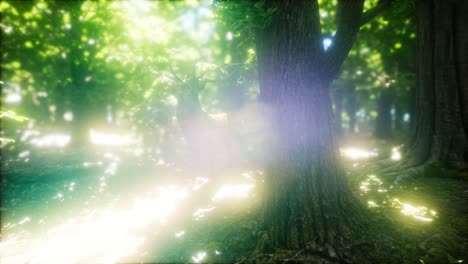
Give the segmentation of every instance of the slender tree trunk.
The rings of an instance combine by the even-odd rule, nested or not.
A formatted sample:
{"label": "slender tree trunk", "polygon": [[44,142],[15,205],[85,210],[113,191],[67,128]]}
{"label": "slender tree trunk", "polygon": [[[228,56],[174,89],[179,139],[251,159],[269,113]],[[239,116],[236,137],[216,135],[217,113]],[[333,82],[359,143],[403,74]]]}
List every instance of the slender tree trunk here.
{"label": "slender tree trunk", "polygon": [[393,96],[391,88],[384,88],[377,103],[377,117],[376,121],[375,126],[374,136],[381,139],[389,139],[392,135],[392,121],[390,112],[393,101]]}
{"label": "slender tree trunk", "polygon": [[354,83],[350,82],[348,87],[347,85],[346,90],[346,111],[349,117],[349,131],[348,129],[349,134],[353,134],[355,132],[356,120],[356,108],[357,110],[356,101],[356,95],[355,93],[356,87]]}
{"label": "slender tree trunk", "polygon": [[397,103],[395,104],[394,105],[395,109],[395,113],[393,123],[393,130],[397,133],[401,133],[403,120],[403,114],[401,106]]}
{"label": "slender tree trunk", "polygon": [[[334,76],[324,71],[321,62],[323,51],[321,44],[321,36],[317,1],[273,1],[272,6],[278,8],[272,19],[272,24],[257,32],[257,54],[259,69],[260,99],[270,111],[271,130],[274,134],[273,139],[267,150],[266,187],[268,191],[265,198],[264,219],[270,240],[274,247],[289,249],[300,249],[308,245],[312,248],[331,246],[335,246],[349,235],[349,231],[354,228],[358,229],[359,225],[354,225],[355,218],[351,209],[355,204],[348,188],[344,174],[338,164],[333,128],[333,112],[329,95],[329,88]],[[333,250],[329,250],[329,254],[334,255]],[[311,242],[318,244],[312,247]]]}
{"label": "slender tree trunk", "polygon": [[444,1],[428,1],[420,0],[417,7],[418,17],[417,27],[418,47],[418,60],[417,85],[415,93],[415,106],[414,121],[412,125],[409,149],[407,155],[410,159],[407,165],[414,166],[431,163],[437,163],[447,168],[462,168],[468,157],[468,120],[467,106],[468,100],[468,35],[466,31],[466,15],[468,11],[468,2],[452,0]]}

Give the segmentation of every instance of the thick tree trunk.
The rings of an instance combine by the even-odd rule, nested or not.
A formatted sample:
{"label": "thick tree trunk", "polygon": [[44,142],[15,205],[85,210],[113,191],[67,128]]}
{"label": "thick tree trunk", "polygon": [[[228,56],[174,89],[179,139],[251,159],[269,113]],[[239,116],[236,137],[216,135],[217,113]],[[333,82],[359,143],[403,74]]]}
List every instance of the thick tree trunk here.
{"label": "thick tree trunk", "polygon": [[356,96],[355,92],[356,88],[355,84],[351,81],[346,87],[346,111],[349,117],[349,131],[348,129],[349,134],[353,134],[355,132],[356,120],[356,113],[357,109],[356,100]]}
{"label": "thick tree trunk", "polygon": [[[264,220],[270,240],[274,247],[289,249],[300,249],[306,246],[316,249],[309,243],[315,243],[316,247],[330,248],[337,245],[347,237],[351,229],[360,226],[352,224],[355,219],[351,208],[355,205],[347,185],[346,180],[337,160],[337,149],[333,133],[333,112],[329,95],[329,89],[333,76],[323,70],[320,26],[318,12],[318,3],[314,1],[276,1],[270,4],[279,9],[273,16],[271,24],[257,33],[257,55],[259,68],[260,100],[267,106],[274,136],[266,151],[267,164],[265,181],[267,192],[265,197]],[[330,255],[334,255],[333,250],[329,250]]]}
{"label": "thick tree trunk", "polygon": [[410,160],[407,165],[414,166],[430,163],[438,163],[447,168],[461,168],[468,157],[468,120],[467,106],[468,98],[468,36],[466,29],[465,17],[468,12],[468,2],[455,0],[447,1],[430,1],[420,0],[417,7],[418,15],[417,29],[418,45],[418,60],[417,85],[415,93],[415,117],[412,125],[408,156]]}

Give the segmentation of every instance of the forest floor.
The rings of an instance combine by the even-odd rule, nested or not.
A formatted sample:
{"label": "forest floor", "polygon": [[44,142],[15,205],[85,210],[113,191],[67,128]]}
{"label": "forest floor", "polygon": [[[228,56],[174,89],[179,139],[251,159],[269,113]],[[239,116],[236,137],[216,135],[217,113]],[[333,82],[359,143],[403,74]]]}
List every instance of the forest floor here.
{"label": "forest floor", "polygon": [[[33,263],[65,263],[64,260],[86,262],[90,260],[151,263],[222,262],[227,263],[247,261],[255,249],[260,227],[259,222],[263,174],[255,168],[243,168],[214,179],[192,174],[158,159],[150,162],[131,150],[119,151],[96,151],[90,154],[55,151],[25,151],[16,152],[14,158],[6,152],[2,152],[1,211],[1,228],[0,257],[3,263],[19,263],[34,259]],[[347,175],[354,192],[364,206],[368,207],[377,225],[368,228],[371,239],[362,243],[363,247],[375,252],[382,263],[463,263],[467,261],[468,231],[467,182],[464,178],[422,177],[409,178],[396,184],[394,180],[369,169],[374,160],[384,158],[391,158],[397,150],[389,143],[367,140],[343,142],[343,153]],[[301,255],[292,254],[285,262],[294,263]],[[272,255],[257,256],[257,260],[268,260]]]}

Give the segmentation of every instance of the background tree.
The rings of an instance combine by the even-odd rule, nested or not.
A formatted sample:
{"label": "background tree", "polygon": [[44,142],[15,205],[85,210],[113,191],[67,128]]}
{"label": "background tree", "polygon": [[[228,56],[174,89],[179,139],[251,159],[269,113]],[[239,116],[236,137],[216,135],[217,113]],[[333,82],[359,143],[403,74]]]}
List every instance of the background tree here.
{"label": "background tree", "polygon": [[407,158],[403,162],[403,167],[409,167],[420,166],[419,169],[436,164],[444,168],[466,170],[462,164],[467,161],[468,146],[467,127],[468,116],[465,106],[467,102],[468,87],[467,48],[468,37],[464,29],[466,23],[463,17],[468,10],[468,3],[464,1],[417,1],[417,60],[418,64],[417,79],[417,86],[415,91],[414,116],[407,152]]}

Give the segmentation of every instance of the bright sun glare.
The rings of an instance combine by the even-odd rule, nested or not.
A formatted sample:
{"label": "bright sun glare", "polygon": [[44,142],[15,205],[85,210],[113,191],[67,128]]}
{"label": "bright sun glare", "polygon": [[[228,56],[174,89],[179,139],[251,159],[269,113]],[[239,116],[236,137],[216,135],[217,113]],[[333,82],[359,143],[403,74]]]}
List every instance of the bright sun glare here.
{"label": "bright sun glare", "polygon": [[[154,229],[154,223],[158,223],[160,227],[170,224],[169,220],[176,213],[178,206],[182,203],[191,195],[195,195],[199,188],[207,183],[207,178],[198,177],[188,186],[170,185],[160,186],[146,193],[140,193],[131,206],[125,208],[107,207],[92,209],[84,209],[80,213],[61,224],[52,227],[44,232],[33,235],[27,232],[16,232],[4,233],[0,245],[0,255],[3,263],[27,263],[31,261],[35,263],[90,263],[114,263],[124,258],[132,258],[141,251],[144,244],[150,238],[146,229],[150,224]],[[253,184],[238,184],[236,185],[222,185],[212,198],[216,202],[231,198],[237,199],[246,198],[253,188]],[[110,162],[105,174],[111,176],[119,159],[110,153],[104,155]],[[194,220],[200,220],[208,213],[212,211],[217,207],[212,206],[204,208],[198,208],[193,214]],[[36,220],[29,217],[25,217],[16,223],[8,223],[4,227],[12,228]],[[196,263],[202,262],[207,255],[207,252],[200,252],[191,258]],[[176,239],[184,236],[186,231],[182,230],[175,234]],[[75,181],[66,186],[71,192],[76,187]],[[65,197],[65,193],[58,193],[55,198],[61,200]],[[107,176],[103,176],[100,180],[105,180]]]}
{"label": "bright sun glare", "polygon": [[353,160],[365,160],[374,157],[378,156],[378,153],[375,151],[373,151],[361,148],[352,147],[349,147],[345,148],[340,148],[340,151],[343,156],[348,159]]}
{"label": "bright sun glare", "polygon": [[[131,256],[146,239],[147,234],[143,229],[151,223],[158,222],[163,226],[180,203],[187,197],[188,193],[187,189],[177,186],[160,187],[143,197],[136,198],[132,207],[125,209],[114,209],[94,210],[82,212],[79,216],[70,219],[63,224],[50,228],[46,233],[32,239],[21,233],[7,234],[0,243],[0,254],[2,258],[2,263],[28,263],[32,261],[36,263],[69,263],[86,262],[113,263],[124,257]],[[17,224],[22,224],[32,219],[26,217]]]}

